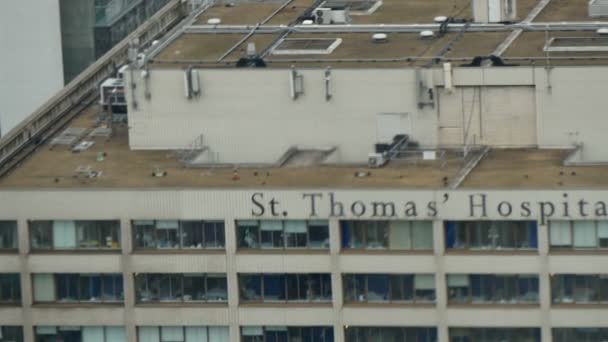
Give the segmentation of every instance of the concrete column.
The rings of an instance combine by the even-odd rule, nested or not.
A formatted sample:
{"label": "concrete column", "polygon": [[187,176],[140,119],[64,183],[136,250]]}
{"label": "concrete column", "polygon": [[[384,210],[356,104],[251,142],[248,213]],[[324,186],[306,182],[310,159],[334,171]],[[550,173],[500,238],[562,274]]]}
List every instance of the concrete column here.
{"label": "concrete column", "polygon": [[239,301],[239,295],[238,278],[236,260],[237,242],[236,227],[234,218],[226,218],[225,225],[226,264],[226,271],[228,287],[228,295],[229,317],[230,327],[229,325],[230,340],[233,342],[238,342],[240,338],[238,309]]}
{"label": "concrete column", "polygon": [[342,289],[342,275],[340,261],[341,240],[340,235],[340,226],[338,218],[330,218],[329,223],[330,249],[331,259],[332,296],[334,316],[334,342],[344,342],[344,333],[342,311],[343,302]]}
{"label": "concrete column", "polygon": [[549,240],[548,225],[538,225],[538,248],[540,261],[539,282],[539,289],[541,317],[541,342],[552,342],[551,329],[551,320],[550,316],[551,302],[551,289],[549,268]]}
{"label": "concrete column", "polygon": [[21,318],[23,331],[24,341],[34,341],[34,325],[32,319],[32,313],[33,293],[31,275],[28,262],[30,245],[29,242],[29,231],[27,219],[19,219],[17,223],[19,256],[20,270],[21,293],[22,303],[22,316]]}
{"label": "concrete column", "polygon": [[447,289],[445,269],[444,260],[445,242],[443,224],[443,220],[433,220],[433,241],[436,272],[435,277],[436,296],[437,324],[438,342],[448,342],[449,340],[447,317]]}
{"label": "concrete column", "polygon": [[135,317],[135,293],[134,276],[132,264],[132,258],[133,246],[131,222],[127,216],[120,219],[120,234],[121,256],[121,267],[123,278],[124,304],[124,321],[127,341],[137,341],[137,335]]}

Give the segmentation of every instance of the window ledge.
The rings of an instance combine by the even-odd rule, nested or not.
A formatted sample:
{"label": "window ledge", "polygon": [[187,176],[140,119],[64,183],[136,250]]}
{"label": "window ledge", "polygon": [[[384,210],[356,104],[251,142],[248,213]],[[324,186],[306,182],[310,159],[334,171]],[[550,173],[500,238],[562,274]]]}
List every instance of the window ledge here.
{"label": "window ledge", "polygon": [[407,308],[432,308],[436,306],[436,303],[432,302],[409,303],[405,302],[402,303],[396,302],[379,303],[369,302],[360,303],[354,302],[343,303],[343,307],[348,308],[384,308],[391,307],[402,308],[400,307]]}
{"label": "window ledge", "polygon": [[550,308],[561,309],[608,309],[608,303],[552,303]]}
{"label": "window ledge", "polygon": [[226,308],[229,304],[226,302],[150,302],[142,303],[144,302],[139,302],[135,304],[135,308],[148,308],[185,307],[195,307],[216,308]]}
{"label": "window ledge", "polygon": [[65,302],[66,303],[60,302],[50,302],[46,303],[39,302],[31,304],[33,308],[89,308],[112,307],[124,307],[124,302],[111,302],[113,303],[105,302],[75,302],[71,303]]}
{"label": "window ledge", "polygon": [[357,255],[361,254],[366,255],[432,255],[434,254],[433,250],[399,250],[377,249],[341,249],[339,254],[348,255]]}
{"label": "window ledge", "polygon": [[330,255],[330,249],[297,249],[238,249],[236,254],[247,254],[266,255],[270,254],[271,255],[281,255],[285,254],[294,255],[302,254],[307,255]]}
{"label": "window ledge", "polygon": [[503,309],[507,308],[520,309],[537,309],[540,307],[540,303],[448,303],[448,308],[459,308],[482,309],[493,309],[498,308]]}
{"label": "window ledge", "polygon": [[226,254],[226,249],[134,249],[132,253],[138,255],[136,254],[149,255],[153,255],[164,254],[162,255],[171,254]]}
{"label": "window ledge", "polygon": [[445,256],[458,255],[539,255],[538,250],[532,250],[528,249],[516,250],[517,249],[509,250],[482,250],[460,249],[446,249]]}
{"label": "window ledge", "polygon": [[329,308],[334,305],[330,302],[321,302],[317,303],[311,302],[302,303],[292,302],[265,302],[243,303],[239,303],[239,307],[247,308],[248,307],[253,308],[257,307],[264,308],[290,308],[313,307],[320,307],[325,308],[325,307]]}
{"label": "window ledge", "polygon": [[64,254],[74,255],[77,254],[121,254],[121,249],[80,249],[66,250],[40,249],[35,250],[30,250],[30,254],[50,255],[55,254],[59,255]]}
{"label": "window ledge", "polygon": [[577,249],[571,248],[573,249],[550,249],[549,252],[549,256],[554,255],[608,255],[608,249],[596,249],[598,248],[590,249]]}

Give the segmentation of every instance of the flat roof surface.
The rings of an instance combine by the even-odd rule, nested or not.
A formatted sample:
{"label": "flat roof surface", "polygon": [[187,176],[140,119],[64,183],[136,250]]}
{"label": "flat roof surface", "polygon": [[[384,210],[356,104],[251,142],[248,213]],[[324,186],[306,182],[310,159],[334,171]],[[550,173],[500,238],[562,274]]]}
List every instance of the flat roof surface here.
{"label": "flat roof surface", "polygon": [[[583,31],[552,31],[548,32],[523,32],[506,51],[504,55],[507,59],[509,63],[520,64],[531,64],[544,65],[548,63],[546,59],[547,54],[544,49],[547,39],[559,37],[600,37],[595,32]],[[547,55],[551,58],[549,62],[552,65],[608,65],[608,52],[551,52]],[[517,59],[508,60],[513,57]]]}
{"label": "flat roof surface", "polygon": [[352,15],[352,24],[381,24],[432,23],[435,16],[447,16],[465,19],[472,19],[472,12],[469,0],[382,0],[382,5],[375,10],[372,14],[356,15]]}
{"label": "flat roof surface", "polygon": [[[93,146],[84,151],[75,153],[66,145],[43,144],[27,159],[0,180],[0,189],[58,188],[62,189],[83,188],[279,188],[371,188],[438,189],[457,178],[465,164],[456,152],[447,152],[444,160],[430,161],[393,161],[384,167],[371,169],[365,165],[355,166],[257,167],[242,167],[238,169],[239,180],[233,180],[233,167],[223,167],[187,168],[179,161],[175,151],[134,151],[129,149],[127,128],[124,124],[115,126],[113,137],[107,138],[97,137]],[[516,149],[512,150],[492,150],[468,175],[460,188],[550,188],[608,188],[608,166],[584,166],[568,167],[561,165],[567,151],[559,150]],[[94,129],[98,109],[97,105],[92,105],[75,119],[68,127]],[[99,177],[89,178],[75,172],[79,168],[86,168],[99,173]],[[168,173],[165,177],[156,177],[152,174],[157,170]],[[355,177],[357,171],[370,172],[366,177]],[[97,160],[99,153],[106,153],[102,161]]]}
{"label": "flat roof surface", "polygon": [[212,18],[216,18],[220,19],[222,25],[254,25],[268,20],[265,24],[274,25],[286,25],[297,19],[307,9],[315,2],[312,0],[293,0],[283,7],[284,1],[277,0],[273,1],[237,1],[233,2],[227,1],[214,5],[201,14],[196,20],[194,25],[208,25],[208,20]]}
{"label": "flat roof surface", "polygon": [[534,20],[536,22],[550,22],[573,21],[596,21],[607,20],[607,18],[588,17],[588,0],[551,0],[549,3]]}

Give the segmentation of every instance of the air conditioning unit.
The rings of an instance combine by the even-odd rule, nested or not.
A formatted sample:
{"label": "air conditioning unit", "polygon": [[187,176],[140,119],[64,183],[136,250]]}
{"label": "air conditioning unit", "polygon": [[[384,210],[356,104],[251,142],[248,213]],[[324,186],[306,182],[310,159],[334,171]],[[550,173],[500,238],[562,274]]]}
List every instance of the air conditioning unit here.
{"label": "air conditioning unit", "polygon": [[332,23],[332,9],[330,8],[324,8],[320,7],[316,9],[315,8],[314,13],[315,23],[321,25],[328,25]]}
{"label": "air conditioning unit", "polygon": [[371,168],[378,168],[386,164],[387,161],[382,153],[369,153],[368,156],[368,166]]}
{"label": "air conditioning unit", "polygon": [[335,9],[331,11],[331,23],[334,24],[346,24],[350,23],[350,14],[348,8],[344,9],[336,10]]}

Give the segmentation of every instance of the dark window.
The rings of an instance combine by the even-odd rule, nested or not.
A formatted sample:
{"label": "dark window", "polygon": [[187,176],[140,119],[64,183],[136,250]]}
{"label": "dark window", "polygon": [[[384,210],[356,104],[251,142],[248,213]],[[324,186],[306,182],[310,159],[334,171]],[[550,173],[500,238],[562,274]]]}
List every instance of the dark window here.
{"label": "dark window", "polygon": [[436,328],[432,327],[358,327],[350,326],[345,329],[345,342],[385,342],[404,341],[427,342],[434,342],[438,341]]}
{"label": "dark window", "polygon": [[553,342],[570,342],[574,341],[591,342],[603,342],[608,340],[608,328],[591,327],[591,328],[552,328]]}
{"label": "dark window", "polygon": [[446,221],[445,226],[446,248],[451,249],[477,250],[482,251],[511,250],[537,249],[538,245],[537,229],[537,225],[535,221]]}
{"label": "dark window", "polygon": [[344,296],[345,303],[395,303],[406,302],[431,303],[435,301],[435,286],[434,275],[428,274],[407,275],[381,274],[347,274],[343,275]]}
{"label": "dark window", "polygon": [[239,220],[237,223],[237,242],[240,249],[329,249],[329,229],[327,221],[314,220],[310,221],[300,220],[264,220],[260,221],[250,220]]}
{"label": "dark window", "polygon": [[552,302],[556,304],[569,304],[573,303],[580,304],[608,303],[608,275],[587,275],[565,274],[560,274],[551,276]]}
{"label": "dark window", "polygon": [[242,302],[331,302],[331,278],[329,274],[239,274],[239,286],[240,298]]}
{"label": "dark window", "polygon": [[138,303],[171,302],[204,302],[202,303],[217,302],[223,303],[227,302],[227,287],[226,276],[222,274],[203,274],[193,273],[183,274],[179,273],[171,274],[163,274],[141,273],[135,276],[136,299]]}
{"label": "dark window", "polygon": [[433,246],[433,234],[431,221],[404,221],[400,220],[388,221],[381,221],[341,221],[341,229],[342,249],[349,249],[386,250],[432,250]]}
{"label": "dark window", "polygon": [[269,326],[265,327],[259,326],[243,326],[241,329],[241,342],[294,342],[298,341],[315,342],[334,342],[333,327],[309,327],[305,326],[301,327],[275,326]]}
{"label": "dark window", "polygon": [[0,303],[5,304],[17,304],[21,302],[21,293],[20,278],[20,274],[16,273],[0,273]]}
{"label": "dark window", "polygon": [[82,327],[76,326],[37,326],[35,329],[35,342],[85,342],[89,341],[106,342],[127,342],[125,328],[120,326],[86,326]]}
{"label": "dark window", "polygon": [[540,328],[449,328],[450,342],[475,342],[479,341],[490,342],[518,342],[522,341],[531,342],[540,342]]}
{"label": "dark window", "polygon": [[534,275],[518,275],[454,274],[447,275],[448,295],[449,303],[495,304],[535,304],[539,302],[539,287],[538,276]]}
{"label": "dark window", "polygon": [[225,247],[225,231],[224,222],[220,221],[211,221],[191,220],[187,221],[169,220],[135,220],[132,222],[134,234],[134,243],[136,249],[220,249]]}
{"label": "dark window", "polygon": [[24,341],[23,336],[23,331],[22,327],[18,326],[0,326],[0,342],[22,342]]}
{"label": "dark window", "polygon": [[34,302],[89,303],[114,302],[122,302],[124,297],[123,284],[123,279],[121,274],[90,274],[63,273],[59,274],[33,274],[34,298]]}
{"label": "dark window", "polygon": [[17,229],[17,221],[0,221],[0,250],[9,250],[18,248]]}

